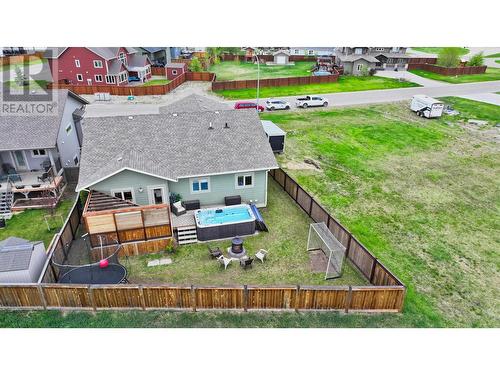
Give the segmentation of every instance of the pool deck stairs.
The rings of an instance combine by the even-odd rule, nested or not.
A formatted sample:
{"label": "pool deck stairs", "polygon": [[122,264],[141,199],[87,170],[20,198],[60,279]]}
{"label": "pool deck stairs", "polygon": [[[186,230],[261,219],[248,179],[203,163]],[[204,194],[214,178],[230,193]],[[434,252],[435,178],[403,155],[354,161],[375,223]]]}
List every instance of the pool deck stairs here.
{"label": "pool deck stairs", "polygon": [[196,226],[185,226],[181,227],[177,227],[177,236],[178,242],[180,245],[185,244],[194,243],[198,242]]}

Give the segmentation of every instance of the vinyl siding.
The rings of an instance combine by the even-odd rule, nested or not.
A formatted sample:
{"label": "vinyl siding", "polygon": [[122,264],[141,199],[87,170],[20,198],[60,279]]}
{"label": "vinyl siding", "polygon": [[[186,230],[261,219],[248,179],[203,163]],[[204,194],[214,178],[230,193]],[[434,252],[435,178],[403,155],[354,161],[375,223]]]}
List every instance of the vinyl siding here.
{"label": "vinyl siding", "polygon": [[[103,193],[111,195],[111,190],[120,190],[130,188],[134,190],[135,203],[142,205],[149,205],[148,186],[165,186],[166,198],[168,200],[169,191],[167,181],[159,178],[128,170],[125,170],[103,181],[92,186],[91,189],[99,191]],[[139,192],[139,188],[143,188],[143,192]]]}
{"label": "vinyl siding", "polygon": [[224,204],[224,196],[240,195],[243,202],[256,201],[256,206],[265,206],[266,202],[267,180],[267,171],[253,172],[254,180],[253,187],[238,189],[235,188],[235,174],[210,176],[210,192],[198,193],[191,193],[190,179],[181,179],[177,182],[173,182],[169,181],[169,191],[180,194],[183,200],[188,200],[199,199],[201,205],[209,205]]}

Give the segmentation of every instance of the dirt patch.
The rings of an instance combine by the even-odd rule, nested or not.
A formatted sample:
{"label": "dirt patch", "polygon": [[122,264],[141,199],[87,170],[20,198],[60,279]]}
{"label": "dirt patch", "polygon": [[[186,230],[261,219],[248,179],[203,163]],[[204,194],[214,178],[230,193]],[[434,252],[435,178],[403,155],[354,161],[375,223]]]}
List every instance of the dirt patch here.
{"label": "dirt patch", "polygon": [[290,161],[286,163],[284,167],[287,169],[294,170],[320,170],[319,163],[320,162],[314,161],[311,159],[304,159],[306,160],[300,162],[296,161]]}
{"label": "dirt patch", "polygon": [[322,250],[312,250],[308,252],[310,260],[310,267],[312,272],[315,273],[324,273],[327,268],[328,260],[328,259]]}

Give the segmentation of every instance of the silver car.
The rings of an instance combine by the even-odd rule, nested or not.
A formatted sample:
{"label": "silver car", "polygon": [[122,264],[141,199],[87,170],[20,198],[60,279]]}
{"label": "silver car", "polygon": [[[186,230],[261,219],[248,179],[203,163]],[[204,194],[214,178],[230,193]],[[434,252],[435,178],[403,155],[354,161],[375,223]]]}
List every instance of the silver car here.
{"label": "silver car", "polygon": [[283,100],[275,99],[270,99],[266,101],[266,106],[265,104],[266,109],[270,111],[275,110],[287,110],[291,108],[291,106],[289,102]]}

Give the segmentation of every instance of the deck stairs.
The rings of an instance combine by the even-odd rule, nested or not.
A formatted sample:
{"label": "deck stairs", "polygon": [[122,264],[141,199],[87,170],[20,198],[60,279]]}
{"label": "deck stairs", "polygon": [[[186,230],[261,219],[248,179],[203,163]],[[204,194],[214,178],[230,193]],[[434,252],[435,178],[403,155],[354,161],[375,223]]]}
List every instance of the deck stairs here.
{"label": "deck stairs", "polygon": [[188,226],[178,227],[177,230],[177,236],[178,244],[182,245],[183,244],[195,243],[198,242],[197,235],[196,226],[194,225],[192,226]]}
{"label": "deck stairs", "polygon": [[11,208],[13,204],[14,198],[14,194],[9,190],[3,190],[5,191],[0,191],[0,218],[6,219],[10,219],[12,216]]}

